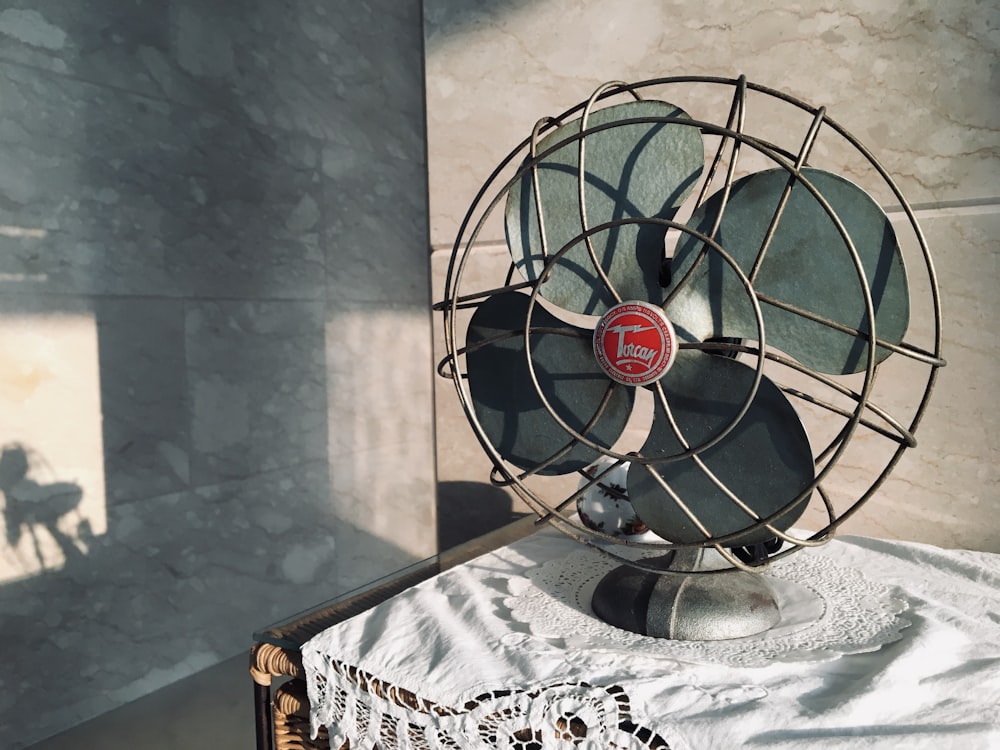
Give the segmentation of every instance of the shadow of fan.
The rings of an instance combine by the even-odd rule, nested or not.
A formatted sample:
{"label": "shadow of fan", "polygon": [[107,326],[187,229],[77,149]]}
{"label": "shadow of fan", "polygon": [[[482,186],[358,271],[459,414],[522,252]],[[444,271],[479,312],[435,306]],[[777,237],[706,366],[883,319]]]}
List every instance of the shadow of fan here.
{"label": "shadow of fan", "polygon": [[25,532],[31,537],[34,553],[41,568],[48,569],[39,530],[44,529],[59,547],[68,563],[82,557],[83,553],[77,544],[77,540],[84,541],[91,536],[89,522],[84,518],[77,524],[76,539],[59,527],[59,521],[78,508],[82,499],[82,489],[74,483],[66,482],[39,483],[30,477],[31,468],[25,448],[17,444],[4,447],[0,457],[0,492],[4,497],[4,518],[6,529],[6,541],[12,548],[18,545]]}
{"label": "shadow of fan", "polygon": [[502,489],[486,483],[469,481],[441,481],[437,487],[438,549],[443,551],[492,531],[527,515],[514,509],[511,496]]}

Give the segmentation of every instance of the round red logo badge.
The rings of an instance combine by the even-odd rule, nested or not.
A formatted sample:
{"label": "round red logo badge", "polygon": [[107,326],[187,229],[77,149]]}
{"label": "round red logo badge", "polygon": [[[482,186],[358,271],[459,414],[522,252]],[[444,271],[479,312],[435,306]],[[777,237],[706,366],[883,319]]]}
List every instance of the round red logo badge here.
{"label": "round red logo badge", "polygon": [[662,308],[649,303],[638,301],[626,301],[609,309],[600,320],[594,332],[593,345],[596,358],[609,377],[622,384],[638,386],[648,385],[660,379],[672,365],[676,354],[676,338],[674,330]]}

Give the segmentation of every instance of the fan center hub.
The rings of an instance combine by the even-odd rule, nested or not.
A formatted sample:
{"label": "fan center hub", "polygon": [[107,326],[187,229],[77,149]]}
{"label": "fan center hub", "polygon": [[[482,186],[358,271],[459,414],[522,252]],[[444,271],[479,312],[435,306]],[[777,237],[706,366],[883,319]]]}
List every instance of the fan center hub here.
{"label": "fan center hub", "polygon": [[661,307],[642,301],[625,301],[610,308],[601,318],[594,332],[593,345],[595,355],[604,372],[614,380],[625,385],[644,386],[659,380],[673,364],[677,347],[676,335],[672,325]]}

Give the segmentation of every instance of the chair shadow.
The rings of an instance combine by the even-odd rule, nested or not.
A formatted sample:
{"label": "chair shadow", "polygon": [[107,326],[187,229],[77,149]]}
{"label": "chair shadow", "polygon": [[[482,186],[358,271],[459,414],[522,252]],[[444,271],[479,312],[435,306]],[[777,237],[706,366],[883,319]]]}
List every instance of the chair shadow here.
{"label": "chair shadow", "polygon": [[80,518],[73,536],[58,526],[61,520],[79,508],[83,495],[82,488],[73,482],[59,482],[41,483],[32,478],[27,449],[18,444],[6,445],[0,454],[0,491],[4,499],[3,515],[6,529],[6,543],[12,547],[17,546],[26,533],[31,539],[33,551],[41,569],[47,569],[41,534],[47,533],[62,551],[67,565],[81,560],[85,554],[78,543],[87,548],[93,536],[88,519]]}

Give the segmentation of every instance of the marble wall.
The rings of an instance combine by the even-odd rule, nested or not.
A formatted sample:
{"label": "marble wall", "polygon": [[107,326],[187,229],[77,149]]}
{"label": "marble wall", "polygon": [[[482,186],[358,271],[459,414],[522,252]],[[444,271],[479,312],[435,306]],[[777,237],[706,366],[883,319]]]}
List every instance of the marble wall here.
{"label": "marble wall", "polygon": [[[847,532],[913,539],[948,546],[1000,551],[1000,412],[995,399],[1000,369],[1000,350],[990,329],[1000,317],[995,287],[998,277],[1000,202],[1000,95],[995,68],[1000,44],[1000,9],[994,4],[964,0],[948,3],[925,0],[765,2],[632,0],[612,4],[595,0],[425,0],[430,205],[435,277],[440,289],[450,248],[465,210],[495,165],[530,134],[535,121],[586,100],[598,85],[609,80],[637,81],[667,76],[692,75],[733,77],[739,74],[819,105],[871,149],[913,204],[937,266],[944,309],[944,356],[948,361],[917,434],[919,448],[908,452],[873,500],[843,528]],[[439,477],[450,480],[484,478],[489,470],[446,382],[439,398],[438,444],[450,447],[439,455]],[[493,221],[482,233],[471,289],[500,286],[506,261],[502,224]],[[857,441],[862,450],[845,457],[829,488],[849,496],[873,481],[866,440]],[[803,138],[805,127],[751,108],[752,123],[778,142]],[[832,170],[865,183],[865,174],[847,152],[831,148],[814,155]],[[689,108],[696,118],[725,121],[729,101],[697,96]],[[932,313],[925,304],[914,309],[911,333],[927,346]],[[910,382],[900,374],[883,397],[903,401]],[[912,233],[903,250],[915,271],[920,267]],[[898,201],[884,189],[875,196],[891,209]],[[891,212],[897,230],[905,232],[904,216]]]}
{"label": "marble wall", "polygon": [[247,649],[252,630],[435,551],[436,546],[421,13],[419,3],[384,1],[202,3],[192,0],[48,2],[16,0],[0,4],[0,485],[4,534],[0,539],[0,639],[6,644],[0,686],[0,747],[19,748]]}
{"label": "marble wall", "polygon": [[[541,117],[584,100],[601,81],[687,74],[746,76],[823,105],[876,153],[914,204],[937,263],[945,307],[945,369],[919,433],[920,442],[848,530],[1000,551],[998,474],[997,343],[984,332],[1000,313],[993,288],[998,268],[997,8],[988,3],[923,0],[777,3],[562,0],[467,0],[207,3],[190,0],[7,1],[0,8],[0,472],[5,535],[0,540],[0,635],[7,646],[0,684],[0,746],[18,748],[246,649],[251,629],[429,552],[435,545],[433,414],[437,414],[438,472],[463,523],[479,511],[463,501],[485,482],[488,469],[446,382],[431,380],[426,244],[430,235],[437,298],[449,249],[462,215],[485,176]],[[483,276],[505,265],[502,233],[495,226],[482,238]],[[483,490],[503,514],[524,509]]]}

